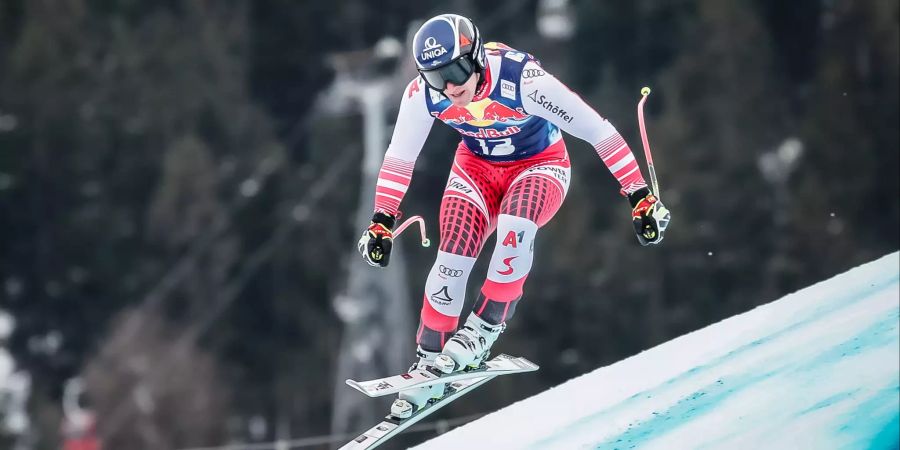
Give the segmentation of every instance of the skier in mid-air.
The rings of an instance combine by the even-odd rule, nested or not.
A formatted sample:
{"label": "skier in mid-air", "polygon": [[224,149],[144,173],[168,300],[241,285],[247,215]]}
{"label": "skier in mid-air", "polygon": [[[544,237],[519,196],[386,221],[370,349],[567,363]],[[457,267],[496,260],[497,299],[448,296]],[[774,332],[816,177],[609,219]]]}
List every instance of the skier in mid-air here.
{"label": "skier in mid-air", "polygon": [[[632,208],[632,222],[641,245],[660,243],[671,215],[649,189],[628,144],[613,126],[546,70],[531,55],[498,43],[486,43],[470,19],[454,14],[443,14],[426,21],[414,36],[413,51],[419,74],[404,90],[393,135],[377,180],[373,219],[357,244],[365,260],[373,266],[387,267],[392,247],[392,232],[400,204],[409,186],[415,163],[435,118],[462,133],[440,207],[440,243],[437,258],[427,277],[420,323],[416,336],[418,358],[413,367],[432,366],[445,373],[479,365],[514,314],[533,263],[534,242],[538,229],[547,223],[560,208],[569,186],[570,163],[560,129],[591,144],[621,187]],[[458,330],[468,278],[486,239],[496,228],[497,238],[485,282],[465,324]],[[391,408],[392,417],[406,418],[431,399],[443,396],[443,383],[401,392]]]}

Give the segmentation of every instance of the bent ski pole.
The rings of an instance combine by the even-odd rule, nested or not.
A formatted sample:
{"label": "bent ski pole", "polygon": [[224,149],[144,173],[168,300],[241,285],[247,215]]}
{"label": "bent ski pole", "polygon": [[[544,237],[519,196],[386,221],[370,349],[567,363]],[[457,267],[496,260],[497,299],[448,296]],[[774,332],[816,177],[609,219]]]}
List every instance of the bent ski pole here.
{"label": "bent ski pole", "polygon": [[641,90],[642,98],[639,102],[637,109],[639,125],[641,137],[652,185],[653,191],[657,198],[660,198],[660,193],[649,144],[646,131],[643,110],[643,106],[651,91],[649,87],[643,87]]}
{"label": "bent ski pole", "polygon": [[421,239],[421,245],[424,247],[430,247],[430,240],[426,236],[425,225],[424,220],[421,216],[415,215],[417,216],[412,216],[407,219],[400,225],[397,228],[393,233],[395,238],[399,236],[402,232],[414,222],[418,222],[420,231]]}

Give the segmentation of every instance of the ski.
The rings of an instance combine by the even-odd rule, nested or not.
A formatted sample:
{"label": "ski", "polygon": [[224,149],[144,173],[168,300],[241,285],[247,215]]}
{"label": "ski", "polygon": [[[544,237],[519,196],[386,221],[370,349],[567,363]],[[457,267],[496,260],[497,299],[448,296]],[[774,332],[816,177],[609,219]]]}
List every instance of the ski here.
{"label": "ski", "polygon": [[345,380],[348,385],[371,397],[376,397],[398,393],[411,388],[428,386],[439,383],[447,383],[481,377],[488,375],[494,376],[534,371],[538,370],[538,366],[525,358],[502,354],[492,359],[487,361],[478,368],[466,371],[454,372],[450,374],[444,374],[432,368],[416,369],[406,373],[367,381]]}
{"label": "ski", "polygon": [[444,396],[437,400],[430,402],[416,411],[407,419],[398,419],[388,415],[383,421],[361,434],[352,441],[341,447],[340,450],[359,450],[375,448],[449,403],[479,386],[496,377],[497,375],[484,376],[483,371],[481,377],[464,379],[453,382],[446,388]]}

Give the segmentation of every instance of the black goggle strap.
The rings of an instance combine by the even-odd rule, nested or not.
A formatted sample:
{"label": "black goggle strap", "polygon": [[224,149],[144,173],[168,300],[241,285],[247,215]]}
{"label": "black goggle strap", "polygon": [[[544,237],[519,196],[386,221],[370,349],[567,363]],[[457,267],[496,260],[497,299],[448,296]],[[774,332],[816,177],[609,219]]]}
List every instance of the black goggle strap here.
{"label": "black goggle strap", "polygon": [[472,43],[473,47],[470,54],[472,61],[475,66],[480,68],[479,62],[484,58],[483,51],[483,47],[481,44],[481,39],[480,34],[477,27],[475,27],[474,23],[470,20],[473,30],[473,39]]}

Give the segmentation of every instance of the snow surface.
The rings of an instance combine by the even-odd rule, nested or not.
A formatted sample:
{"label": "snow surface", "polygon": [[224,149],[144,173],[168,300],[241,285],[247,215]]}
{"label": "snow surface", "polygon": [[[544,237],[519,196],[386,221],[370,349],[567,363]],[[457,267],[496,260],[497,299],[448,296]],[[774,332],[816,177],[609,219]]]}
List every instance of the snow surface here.
{"label": "snow surface", "polygon": [[[500,410],[416,447],[420,449],[636,449],[900,449],[900,285],[900,255],[894,253],[755,309],[678,338],[607,367],[603,367]],[[480,388],[489,390],[492,383],[502,383],[502,377]]]}

